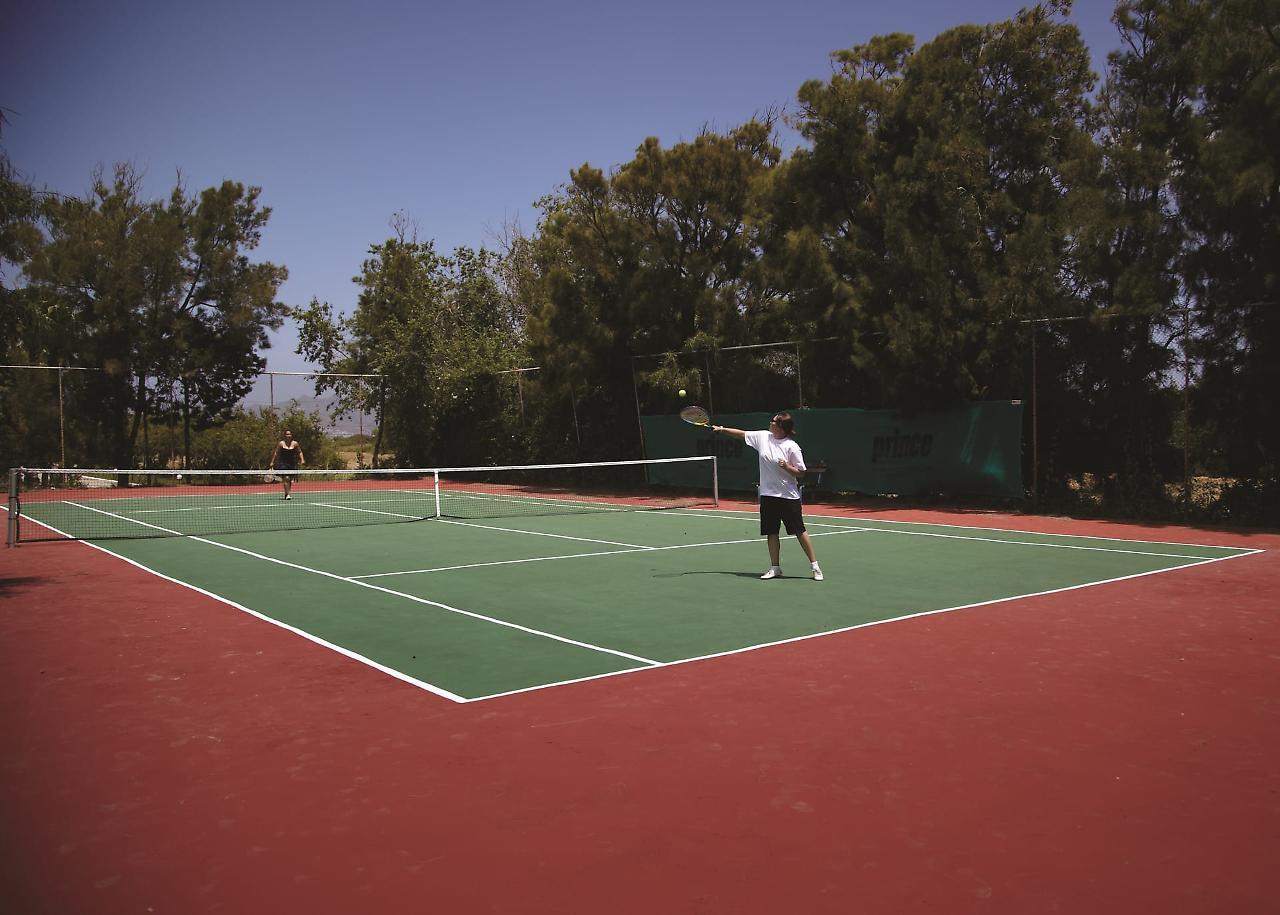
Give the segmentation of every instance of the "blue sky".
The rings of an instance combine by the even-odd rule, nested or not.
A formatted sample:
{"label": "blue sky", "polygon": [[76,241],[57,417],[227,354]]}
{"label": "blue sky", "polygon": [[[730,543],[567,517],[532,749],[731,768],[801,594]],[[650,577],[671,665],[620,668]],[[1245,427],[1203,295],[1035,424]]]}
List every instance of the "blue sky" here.
{"label": "blue sky", "polygon": [[[351,281],[370,245],[389,237],[391,214],[405,210],[443,253],[459,245],[492,246],[504,223],[518,220],[527,233],[537,222],[533,202],[567,180],[569,170],[587,161],[604,169],[628,161],[647,135],[669,145],[694,138],[703,126],[725,130],[766,109],[793,106],[796,91],[806,79],[830,77],[830,53],[891,31],[911,32],[920,44],[955,24],[1004,20],[1028,3],[1017,0],[790,0],[694,0],[620,4],[577,0],[466,3],[389,0],[269,0],[190,4],[165,0],[23,0],[5,7],[0,65],[0,101],[8,120],[1,142],[22,175],[39,186],[77,195],[88,189],[93,168],[129,160],[145,171],[148,196],[166,196],[180,170],[190,192],[229,179],[260,186],[273,214],[255,258],[286,265],[291,273],[280,299],[301,306],[315,296],[349,313],[358,291]],[[1119,41],[1110,16],[1114,0],[1076,0],[1072,16],[1100,69]],[[267,354],[269,369],[295,371],[306,368],[286,330]]]}

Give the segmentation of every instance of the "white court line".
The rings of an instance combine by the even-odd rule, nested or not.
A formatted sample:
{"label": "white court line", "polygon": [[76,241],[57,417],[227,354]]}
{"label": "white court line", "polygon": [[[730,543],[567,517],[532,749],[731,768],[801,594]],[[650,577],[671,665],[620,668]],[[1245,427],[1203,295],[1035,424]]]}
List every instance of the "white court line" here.
{"label": "white court line", "polygon": [[[558,499],[551,497],[506,497],[490,494],[442,490],[441,499],[467,499],[489,503],[525,504],[540,507],[560,506],[569,507],[585,507],[604,512],[653,512],[654,508],[577,499]],[[380,493],[404,493],[400,498],[369,498],[348,500],[353,504],[372,504],[387,503],[399,505],[406,502],[419,501],[435,505],[434,491],[425,490],[381,490]],[[272,503],[195,506],[131,510],[131,514],[146,514],[264,508],[270,508],[276,504]],[[324,490],[302,489],[295,500],[304,504],[325,505],[309,500],[311,496],[346,493],[354,490]],[[126,497],[116,497],[108,501],[120,501],[159,498],[188,498],[190,494],[136,494]]]}
{"label": "white court line", "polygon": [[[806,524],[821,524],[811,519],[819,518],[875,525],[910,525],[920,527],[950,528],[960,530],[989,531],[994,533],[1023,534],[1030,536],[1063,538],[1121,543],[1146,544],[1240,551],[1239,555],[1250,555],[1266,551],[1259,548],[1254,548],[1168,541],[1134,540],[1121,537],[1105,537],[1094,535],[1076,534],[964,525],[919,521],[899,521],[856,516],[826,515],[813,512],[805,512]],[[730,519],[744,516],[743,521],[758,515],[755,509],[737,509],[717,508],[700,512],[672,510],[665,514],[695,517]],[[872,527],[867,530],[891,533],[919,533],[890,528]],[[1009,541],[993,538],[991,542],[1006,543],[1021,543],[1021,541]],[[823,524],[822,526],[843,527],[837,524]],[[724,514],[706,514],[709,510]],[[979,538],[958,537],[958,539],[975,539]],[[934,535],[939,536],[957,536],[953,535]]]}
{"label": "white court line", "polygon": [[548,506],[586,506],[603,511],[623,512],[640,511],[651,511],[652,509],[641,506],[634,506],[623,503],[615,503],[601,502],[583,499],[560,499],[545,496],[507,497],[491,494],[442,489],[441,494],[442,501],[449,499],[471,499],[488,503],[504,503],[534,505],[539,507]]}
{"label": "white court line", "polygon": [[[827,636],[857,629],[910,619],[914,617],[932,615],[1052,594],[1169,572],[1192,567],[1262,553],[1266,550],[1235,547],[1213,546],[1208,548],[1238,550],[1234,555],[1217,557],[1185,557],[1196,561],[1170,568],[1153,570],[1101,581],[1093,581],[1040,592],[1009,596],[976,603],[906,614],[889,619],[879,620],[771,642],[691,658],[665,662],[643,659],[646,667],[625,670],[541,684],[536,686],[469,698],[458,696],[448,691],[411,677],[393,669],[387,668],[370,659],[333,644],[267,616],[191,584],[166,575],[99,545],[85,541],[86,545],[113,556],[165,580],[181,585],[241,610],[272,624],[296,633],[318,644],[331,648],[339,653],[375,668],[403,681],[420,687],[432,693],[461,703],[476,702],[582,682],[625,674],[651,668],[671,666],[705,660]],[[481,615],[459,610],[431,601],[361,582],[351,578],[344,578],[335,574],[307,568],[200,537],[187,537],[213,546],[239,552],[257,558],[373,589],[397,596],[440,607],[484,620],[489,619]],[[1046,534],[1042,532],[1014,531],[997,528],[965,528],[960,525],[933,525],[926,522],[897,522],[923,526],[950,527],[977,530],[989,530],[1001,533],[1026,533],[1035,535],[1069,537],[1076,539],[1085,539],[1118,542],[1116,538],[1093,537],[1088,535]],[[78,503],[69,503],[78,507],[166,532],[184,536],[177,532],[94,508]],[[885,531],[883,528],[859,528],[842,525],[823,524],[819,526],[837,528],[829,533],[855,533]],[[756,513],[747,511],[719,510],[731,513],[727,515],[711,515],[689,512],[686,516],[719,518],[732,521],[737,516],[750,516]],[[71,536],[48,524],[29,518],[27,519],[50,529],[63,536]],[[1019,545],[1019,541],[1009,541],[990,538],[990,542]],[[873,523],[887,523],[873,519],[847,518],[851,521],[863,520]],[[549,634],[549,637],[562,641],[573,641]],[[512,625],[500,620],[489,620],[502,625]],[[678,546],[648,549],[671,549],[682,548]],[[1131,541],[1137,543],[1159,543],[1156,541]],[[758,542],[758,537],[741,543]],[[1205,546],[1198,544],[1172,544],[1190,546]],[[952,536],[952,539],[978,539]],[[819,515],[818,517],[840,517]],[[823,536],[826,534],[815,534],[812,536]],[[609,649],[598,649],[609,653]],[[513,626],[519,630],[525,627]],[[1142,551],[1133,551],[1141,555]],[[890,533],[898,532],[888,529]]]}
{"label": "white court line", "polygon": [[[806,512],[806,524],[843,528],[847,525],[825,523],[813,519],[826,519],[876,525],[909,525],[917,527],[948,528],[969,531],[989,531],[995,533],[1112,542],[1244,551],[1241,556],[1263,551],[1251,548],[1164,541],[1136,540],[1088,535],[962,525],[923,521],[900,521],[852,516],[837,516]],[[619,506],[617,510],[630,512],[638,516],[696,517],[724,520],[747,520],[757,515],[757,509],[677,509],[647,510],[642,507]],[[1038,546],[1054,546],[1054,544],[1035,543],[997,538],[982,538],[899,530],[893,527],[871,527],[871,531],[971,540]],[[253,505],[207,506],[175,509],[141,509],[130,512],[134,514],[274,507],[274,502]],[[513,499],[509,501],[553,505],[584,505],[601,506],[608,510],[609,503],[537,498],[531,499]],[[434,502],[433,493],[419,489],[381,490],[382,493],[397,492],[420,497],[421,501]],[[488,501],[508,501],[484,494],[450,491],[449,496]],[[1119,552],[1147,555],[1200,559],[1204,557],[1136,550],[1113,550]],[[353,490],[307,490],[303,496],[346,493]],[[110,502],[136,500],[140,496],[133,494],[97,500]],[[181,494],[153,494],[145,498],[186,498]],[[365,504],[401,500],[375,499],[351,500]],[[1062,545],[1063,548],[1092,549],[1078,545]],[[297,501],[307,504],[308,500],[304,498]]]}
{"label": "white court line", "polygon": [[[1115,553],[1146,556],[1190,559],[1223,558],[1139,550],[1130,550],[1069,544],[1047,543],[986,537],[966,537],[958,535],[916,531],[890,530],[867,528],[868,532],[907,536],[916,536],[966,541],[998,543],[1007,545]],[[845,526],[811,522],[807,522],[819,527],[832,527],[841,528]]]}
{"label": "white court line", "polygon": [[410,520],[425,520],[425,516],[413,515],[360,508],[348,505],[338,505],[320,502],[304,503],[344,511],[351,511],[400,518]]}
{"label": "white court line", "polygon": [[[278,498],[269,503],[191,506],[187,507],[172,507],[128,510],[131,515],[159,514],[168,514],[182,512],[192,512],[263,509],[276,509],[284,499]],[[374,499],[353,500],[353,503],[365,504],[372,503],[388,503],[401,506],[407,502],[418,501],[434,505],[434,499],[423,499]],[[359,510],[352,505],[336,505],[311,500],[305,497],[316,493],[307,493],[293,500],[298,505],[312,505]],[[420,516],[405,516],[415,518]]]}
{"label": "white court line", "polygon": [[[1105,552],[1168,558],[1193,559],[1197,560],[1207,558],[1200,555],[1195,555],[1089,546],[1077,544],[1062,544],[987,537],[968,537],[959,535],[869,527],[853,527],[849,525],[825,523],[812,520],[813,517],[831,517],[818,515],[805,519],[807,526],[906,536],[919,536],[966,541],[995,543],[1020,546]],[[446,519],[441,519],[444,523],[463,524],[476,527],[542,536],[557,537],[623,546],[633,546],[639,549],[665,549],[586,538],[577,538],[511,528],[491,527],[483,525]],[[721,520],[737,520],[736,518],[697,512],[668,511],[662,512],[637,513],[678,517],[700,517]],[[1212,549],[1240,549],[1228,547],[1208,547]],[[998,530],[1002,529],[973,528],[977,530]],[[1086,539],[1104,540],[1107,538],[1081,538]],[[1133,541],[1140,544],[1151,541]],[[1035,532],[1009,532],[1031,534]],[[1066,537],[1071,535],[1049,535]]]}
{"label": "white court line", "polygon": [[145,522],[127,518],[79,503],[67,502],[77,507],[141,525],[199,542],[298,570],[380,592],[501,626],[583,648],[620,657],[647,665],[655,665],[661,662],[577,640],[455,607],[439,602],[398,591],[268,556],[256,552],[196,536],[189,536]]}
{"label": "white court line", "polygon": [[657,548],[644,545],[550,533],[487,525],[450,519],[440,518],[440,523],[471,527],[495,531],[553,538],[634,548],[638,550],[649,550]]}
{"label": "white court line", "polygon": [[[214,592],[209,591],[189,582],[168,575],[130,558],[91,541],[79,540],[82,545],[100,551],[164,580],[186,588],[248,614],[258,619],[302,637],[307,640],[371,667],[396,679],[457,703],[466,703],[468,699],[436,685],[417,679],[394,668],[390,668],[365,656],[253,609]],[[78,539],[46,522],[30,518],[26,519],[73,541]]]}
{"label": "white court line", "polygon": [[[276,508],[282,499],[271,502],[273,503],[221,505],[180,507],[171,507],[151,509],[140,509],[132,510],[131,514],[139,515],[148,514],[168,514],[182,512],[186,512],[230,510],[247,510],[263,508]],[[78,504],[69,502],[66,504]]]}
{"label": "white court line", "polygon": [[[131,511],[130,515],[161,514],[170,514],[182,512],[198,512],[228,510],[236,510],[243,511],[259,509],[279,509],[280,502],[285,500],[281,499],[268,503],[241,505],[205,506],[177,508],[141,509]],[[414,520],[421,520],[430,516],[412,515],[359,508],[354,505],[341,505],[303,499],[293,500],[298,505],[315,506],[350,511],[377,514]],[[382,501],[400,505],[409,500],[358,500],[364,503]],[[67,501],[66,504],[85,507],[79,503]],[[129,520],[127,515],[119,515]],[[419,500],[427,503],[432,500]]]}
{"label": "white court line", "polygon": [[[440,567],[349,576],[353,579],[365,579],[458,570],[464,569],[558,560],[565,560],[599,556],[609,556],[636,553],[665,551],[726,545],[754,544],[760,542],[759,536],[748,539],[733,540],[616,550],[495,561]],[[868,529],[856,528],[845,528],[841,530],[813,534],[814,537],[863,532]]]}
{"label": "white court line", "polygon": [[[917,536],[966,541],[999,543],[1008,545],[1119,553],[1123,554],[1186,559],[1227,558],[1232,557],[1209,557],[1195,555],[1067,544],[1049,543],[992,537],[971,537],[959,535],[876,527],[852,528],[848,525],[819,522],[812,518],[831,518],[840,516],[808,515],[805,519],[806,526],[861,530],[871,533],[880,533],[907,536]],[[859,519],[851,517],[847,520],[874,523],[916,524],[920,526],[947,527],[968,530],[982,530],[1003,533],[1058,537],[1108,542],[1151,543],[1162,543],[1158,541],[1127,541],[1120,538],[1105,538],[1086,535],[1055,534],[1030,531],[1017,531],[995,528],[968,528],[958,525],[937,525],[926,522],[889,522],[872,519]],[[1171,546],[1188,546],[1208,549],[1241,550],[1240,555],[1249,555],[1263,550],[1211,545],[1170,543]],[[699,517],[731,521],[731,517],[693,512],[669,512],[668,514],[683,517]],[[738,514],[755,515],[745,511]]]}
{"label": "white court line", "polygon": [[[280,482],[247,484],[256,487],[253,491],[234,493],[222,493],[211,487],[211,492],[202,492],[197,495],[188,490],[183,492],[130,492],[126,489],[122,495],[96,497],[93,501],[115,502],[126,501],[131,502],[175,499],[192,499],[232,498],[239,496],[250,498],[265,497],[269,493],[261,492],[257,488],[279,491]],[[435,502],[433,490],[411,489],[379,489],[379,494],[400,493],[423,496],[423,501]],[[344,489],[317,489],[308,487],[297,491],[304,496],[347,494],[362,490]],[[184,509],[155,509],[146,511],[164,511]],[[64,502],[68,500],[57,499],[52,501]],[[362,500],[364,501],[392,501],[384,500]],[[274,503],[263,503],[264,507]],[[138,513],[145,510],[139,508]],[[194,510],[200,510],[203,505]]]}
{"label": "white court line", "polygon": [[[1265,551],[1260,549],[1231,556],[1208,558],[1167,569],[1159,569],[1098,581],[1093,581],[1042,591],[1010,596],[950,607],[904,614],[893,618],[873,621],[709,654],[701,656],[657,663],[656,668],[670,667],[740,654],[767,648],[790,644],[905,620],[1044,596],[1175,571],[1192,567],[1235,559]],[[549,688],[634,673],[638,670],[630,670],[606,673],[543,684],[514,690],[469,698],[463,701],[470,703],[537,691]]]}
{"label": "white court line", "polygon": [[351,580],[362,580],[376,578],[430,573],[475,568],[555,560],[562,560],[598,556],[605,556],[644,552],[648,551],[648,547],[644,549],[628,549],[572,554],[499,561],[495,561],[440,567],[366,574],[350,576]]}

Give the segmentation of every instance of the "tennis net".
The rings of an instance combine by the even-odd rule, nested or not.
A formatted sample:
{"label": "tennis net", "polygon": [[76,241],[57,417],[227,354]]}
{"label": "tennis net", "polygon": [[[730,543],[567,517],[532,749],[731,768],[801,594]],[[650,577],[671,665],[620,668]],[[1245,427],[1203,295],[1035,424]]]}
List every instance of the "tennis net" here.
{"label": "tennis net", "polygon": [[93,469],[12,469],[10,475],[7,526],[7,544],[44,540],[93,540],[219,534],[414,522],[442,518],[476,519],[575,513],[649,510],[718,506],[715,459],[710,456],[633,461],[481,467],[364,470],[232,471],[128,471]]}

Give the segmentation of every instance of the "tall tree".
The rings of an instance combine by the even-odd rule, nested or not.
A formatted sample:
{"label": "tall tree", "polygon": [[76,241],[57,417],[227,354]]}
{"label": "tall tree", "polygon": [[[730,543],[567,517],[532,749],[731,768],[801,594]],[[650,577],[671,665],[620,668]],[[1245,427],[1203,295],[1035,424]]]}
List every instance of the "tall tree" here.
{"label": "tall tree", "polygon": [[339,390],[350,408],[381,408],[380,447],[393,451],[399,467],[428,466],[453,459],[472,464],[494,456],[495,434],[490,428],[470,428],[468,436],[454,435],[454,430],[472,427],[491,414],[481,379],[524,362],[518,306],[500,287],[497,255],[460,246],[449,259],[436,253],[433,242],[419,242],[407,221],[398,217],[395,236],[371,247],[356,282],[361,288],[355,312],[349,317],[339,315],[331,304],[314,301],[296,314],[300,322],[300,352],[329,372],[382,374],[385,400],[375,405],[369,388],[358,389],[335,380],[322,380],[321,385]]}
{"label": "tall tree", "polygon": [[[48,361],[50,347],[55,344],[47,322],[42,319],[39,303],[30,289],[14,281],[15,271],[21,271],[40,242],[40,195],[14,168],[6,152],[0,148],[0,328],[5,344],[0,349],[5,364],[42,364]],[[58,460],[58,375],[39,371],[0,371],[0,466],[47,464]],[[6,119],[0,109],[0,128]]]}
{"label": "tall tree", "polygon": [[1062,280],[1082,218],[1081,202],[1096,172],[1087,95],[1094,80],[1077,30],[1067,22],[1070,2],[1055,0],[1026,9],[1007,22],[950,29],[916,51],[909,35],[888,35],[834,56],[840,68],[829,83],[811,82],[801,88],[799,126],[812,148],[797,150],[772,192],[779,229],[770,251],[793,292],[794,305],[826,332],[844,337],[854,365],[872,387],[862,399],[905,408],[930,408],[973,397],[1010,396],[1022,389],[1019,320],[1073,309],[1073,292]]}
{"label": "tall tree", "polygon": [[[1075,349],[1073,373],[1090,403],[1063,432],[1063,449],[1107,439],[1090,468],[1122,490],[1111,506],[1149,513],[1164,496],[1161,483],[1187,472],[1173,448],[1174,416],[1183,413],[1160,389],[1185,355],[1203,367],[1191,376],[1193,415],[1176,437],[1202,469],[1252,480],[1276,480],[1280,435],[1274,400],[1267,392],[1280,383],[1280,308],[1275,251],[1280,249],[1280,209],[1276,186],[1280,167],[1280,3],[1268,0],[1122,0],[1114,13],[1123,47],[1111,55],[1101,101],[1106,215],[1095,221],[1092,301],[1106,324],[1062,334],[1064,358]],[[1067,455],[1068,462],[1083,466],[1085,455]]]}
{"label": "tall tree", "polygon": [[1093,210],[1078,239],[1079,258],[1073,276],[1080,300],[1079,315],[1089,318],[1036,327],[1040,359],[1041,441],[1049,461],[1041,469],[1040,492],[1052,502],[1069,496],[1071,482],[1087,474],[1101,482],[1108,509],[1132,514],[1158,511],[1165,500],[1164,485],[1176,468],[1171,443],[1171,412],[1162,385],[1174,359],[1171,345],[1183,323],[1178,314],[1187,305],[1179,268],[1185,242],[1172,181],[1171,143],[1182,127],[1180,113],[1196,77],[1185,68],[1169,68],[1153,54],[1147,31],[1151,21],[1128,21],[1122,8],[1117,14],[1127,51],[1111,55],[1107,75],[1099,95],[1097,141],[1103,165]]}
{"label": "tall tree", "polygon": [[608,175],[588,164],[572,171],[565,192],[544,202],[537,249],[544,294],[533,304],[528,321],[531,350],[552,386],[586,395],[587,411],[578,418],[593,430],[586,437],[598,455],[617,452],[635,423],[613,405],[629,402],[632,392],[631,355],[737,343],[774,294],[761,280],[753,195],[756,182],[776,164],[780,154],[773,137],[773,118],[765,115],[722,135],[705,130],[693,141],[666,149],[652,137],[639,146],[633,159]]}
{"label": "tall tree", "polygon": [[1280,388],[1280,4],[1276,0],[1169,1],[1161,4],[1132,4],[1136,16],[1149,11],[1158,24],[1152,31],[1152,52],[1167,68],[1193,70],[1198,78],[1180,113],[1184,123],[1173,137],[1174,186],[1188,244],[1181,274],[1200,325],[1197,355],[1206,367],[1196,403],[1199,420],[1207,425],[1205,440],[1212,443],[1213,469],[1247,480],[1269,481],[1271,511],[1280,511],[1280,406],[1272,392]]}
{"label": "tall tree", "polygon": [[181,409],[187,417],[208,418],[230,407],[246,393],[265,363],[258,351],[270,345],[266,331],[280,327],[287,308],[274,298],[288,272],[272,263],[251,263],[247,253],[257,246],[271,210],[258,205],[260,190],[229,181],[189,198],[179,181],[165,201],[145,201],[141,194],[141,176],[129,165],[120,165],[109,180],[99,172],[87,197],[51,199],[44,205],[49,237],[32,255],[26,272],[46,320],[59,329],[58,355],[69,363],[101,369],[89,404],[97,429],[96,457],[120,467],[131,466],[140,429],[159,410],[173,407],[168,392],[180,390]]}

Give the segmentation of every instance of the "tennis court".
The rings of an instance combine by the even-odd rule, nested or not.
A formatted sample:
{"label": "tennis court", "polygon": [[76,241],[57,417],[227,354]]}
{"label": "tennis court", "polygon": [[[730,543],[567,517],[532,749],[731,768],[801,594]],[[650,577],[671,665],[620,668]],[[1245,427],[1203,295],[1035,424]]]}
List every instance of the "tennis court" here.
{"label": "tennis court", "polygon": [[[105,485],[28,495],[22,506],[27,540],[56,522],[85,543],[28,543],[0,552],[0,637],[9,648],[2,672],[7,693],[4,803],[18,842],[1,871],[21,911],[401,911],[426,904],[439,911],[993,912],[1064,911],[1269,912],[1274,895],[1275,777],[1276,535],[871,506],[810,506],[806,516],[827,580],[812,582],[795,542],[783,542],[783,580],[758,582],[765,555],[750,502],[576,492],[542,483],[495,495],[469,485],[464,507],[436,515],[436,485],[401,479],[381,491],[302,478],[286,503],[277,482],[220,487],[211,494]],[[334,510],[349,522],[324,527]]]}
{"label": "tennis court", "polygon": [[466,507],[443,514],[439,482],[428,474],[375,480],[373,486],[303,477],[287,502],[268,484],[158,492],[156,485],[50,494],[22,506],[23,522],[81,539],[159,575],[205,593],[439,696],[462,702],[681,664],[902,619],[1113,582],[1248,555],[1253,549],[1064,535],[810,514],[808,521],[827,581],[813,582],[797,546],[784,541],[784,579],[766,584],[757,580],[765,557],[753,510],[718,508],[715,498],[662,498],[555,488],[468,483],[449,497]]}

